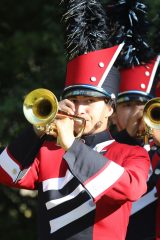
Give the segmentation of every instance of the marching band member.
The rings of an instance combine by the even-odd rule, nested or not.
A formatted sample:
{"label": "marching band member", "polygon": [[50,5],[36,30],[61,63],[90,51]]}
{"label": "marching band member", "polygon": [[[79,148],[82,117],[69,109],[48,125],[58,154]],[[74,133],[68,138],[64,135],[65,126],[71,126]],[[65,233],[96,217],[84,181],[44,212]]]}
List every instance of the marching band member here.
{"label": "marching band member", "polygon": [[138,240],[146,239],[147,237],[151,239],[155,239],[156,232],[155,228],[156,220],[155,213],[156,215],[157,201],[157,194],[156,183],[153,188],[149,188],[150,182],[152,178],[153,171],[152,160],[153,153],[157,150],[153,143],[152,139],[147,137],[147,142],[145,142],[146,137],[144,136],[145,132],[143,117],[143,113],[146,103],[154,97],[156,93],[156,83],[158,86],[158,77],[157,79],[156,74],[158,67],[160,57],[157,57],[156,60],[152,61],[146,65],[138,66],[131,68],[121,70],[121,74],[120,89],[118,96],[116,110],[113,115],[112,122],[116,125],[117,129],[113,135],[118,142],[133,145],[139,145],[145,147],[149,153],[151,160],[150,172],[147,183],[148,185],[148,192],[138,201],[133,204],[132,211],[128,228],[127,236],[127,240],[137,239]]}
{"label": "marching band member", "polygon": [[116,110],[112,117],[112,124],[110,128],[113,136],[118,142],[125,143],[132,145],[137,145],[144,146],[149,151],[151,158],[151,167],[149,177],[147,183],[148,187],[148,191],[140,200],[133,204],[126,240],[132,240],[155,239],[156,234],[155,225],[155,217],[157,204],[156,187],[156,183],[152,189],[149,186],[154,172],[152,168],[152,153],[155,152],[155,145],[150,149],[150,144],[148,144],[148,137],[144,137],[145,127],[143,120],[143,111],[145,105],[149,100],[158,95],[155,94],[157,81],[158,81],[157,72],[160,57],[156,55],[152,49],[146,41],[149,30],[149,22],[146,16],[147,12],[147,6],[142,2],[138,0],[134,1],[120,1],[113,0],[108,3],[106,8],[111,17],[112,25],[116,20],[119,31],[118,37],[115,42],[118,43],[119,39],[123,39],[125,36],[125,45],[121,53],[118,61],[120,70],[120,88],[118,96]]}
{"label": "marching band member", "polygon": [[[99,1],[69,1],[68,11],[64,16],[65,20],[70,23],[67,28],[70,33],[67,40],[67,48],[71,57],[67,65],[67,70],[65,86],[64,90],[62,94],[62,99],[59,103],[59,109],[68,113],[63,117],[55,118],[53,122],[49,125],[54,128],[53,135],[57,137],[49,140],[43,131],[31,127],[13,141],[0,155],[0,182],[9,186],[20,188],[33,189],[38,189],[39,223],[38,240],[52,240],[69,239],[80,240],[84,239],[91,240],[102,240],[106,239],[117,240],[125,240],[126,232],[130,214],[132,203],[141,197],[147,190],[147,180],[150,163],[149,157],[147,151],[143,148],[139,146],[132,146],[118,143],[112,138],[108,129],[108,121],[114,110],[115,99],[118,92],[119,78],[118,70],[113,65],[123,46],[123,44],[102,48],[103,44],[106,40],[105,18]],[[81,137],[76,138],[77,128],[73,118],[68,115],[77,116],[83,118],[86,123],[83,133]],[[83,21],[86,15],[87,23]],[[72,44],[74,40],[76,45]],[[79,26],[77,29],[77,22]]]}

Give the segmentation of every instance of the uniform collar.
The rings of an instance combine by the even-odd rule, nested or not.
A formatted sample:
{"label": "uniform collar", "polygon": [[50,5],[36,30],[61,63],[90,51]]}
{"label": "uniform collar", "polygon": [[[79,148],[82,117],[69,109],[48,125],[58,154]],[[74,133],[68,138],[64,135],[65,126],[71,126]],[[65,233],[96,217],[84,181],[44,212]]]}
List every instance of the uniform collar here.
{"label": "uniform collar", "polygon": [[111,136],[109,131],[105,131],[91,135],[82,136],[82,138],[80,139],[84,140],[85,144],[93,148],[98,144],[106,141],[113,140],[112,136]]}

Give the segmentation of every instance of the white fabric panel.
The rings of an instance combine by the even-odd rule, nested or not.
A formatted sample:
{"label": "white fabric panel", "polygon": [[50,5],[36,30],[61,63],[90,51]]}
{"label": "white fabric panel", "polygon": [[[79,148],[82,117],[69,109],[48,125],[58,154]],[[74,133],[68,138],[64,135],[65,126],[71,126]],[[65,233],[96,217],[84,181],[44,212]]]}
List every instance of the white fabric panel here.
{"label": "white fabric panel", "polygon": [[107,141],[97,144],[94,148],[95,151],[100,152],[104,149],[102,148],[104,148],[109,145],[113,143],[115,140],[111,140]]}
{"label": "white fabric panel", "polygon": [[57,199],[49,201],[46,203],[46,206],[48,210],[58,205],[63,203],[64,202],[68,201],[76,197],[79,193],[83,191],[85,189],[81,186],[83,185],[79,185],[75,190],[68,195],[64,197]]}
{"label": "white fabric panel", "polygon": [[7,174],[12,178],[13,182],[15,182],[20,172],[21,171],[19,166],[16,162],[11,159],[7,153],[6,149],[1,153],[0,158],[0,165]]}
{"label": "white fabric panel", "polygon": [[94,206],[93,201],[91,205],[91,200],[89,200],[77,208],[60,217],[54,219],[50,221],[50,233],[52,233],[60,229],[70,223],[75,221],[85,215],[90,212],[94,209],[95,209],[95,204]]}
{"label": "white fabric panel", "polygon": [[133,215],[135,213],[139,211],[148,205],[152,203],[157,200],[157,197],[155,195],[157,191],[156,187],[154,187],[153,190],[143,196],[137,201],[132,204],[131,215]]}
{"label": "white fabric panel", "polygon": [[54,178],[48,179],[44,181],[43,182],[43,192],[51,190],[58,190],[63,188],[73,177],[73,176],[69,170],[67,170],[66,175],[64,177],[58,178]]}
{"label": "white fabric panel", "polygon": [[85,186],[90,193],[95,198],[106,190],[118,180],[122,175],[124,171],[124,168],[114,162],[110,161],[109,165],[97,176],[85,185]]}
{"label": "white fabric panel", "polygon": [[98,87],[101,87],[103,84],[108,74],[117,58],[125,43],[123,42],[120,44],[119,45],[116,51],[112,57],[112,58],[107,67],[100,81],[99,82]]}

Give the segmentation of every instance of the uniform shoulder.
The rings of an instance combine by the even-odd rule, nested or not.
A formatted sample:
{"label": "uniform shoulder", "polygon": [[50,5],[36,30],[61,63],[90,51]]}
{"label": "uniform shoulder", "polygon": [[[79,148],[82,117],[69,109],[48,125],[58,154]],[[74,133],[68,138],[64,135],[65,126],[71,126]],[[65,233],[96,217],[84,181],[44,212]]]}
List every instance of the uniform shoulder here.
{"label": "uniform shoulder", "polygon": [[111,143],[110,147],[114,149],[119,149],[119,151],[127,151],[125,152],[130,151],[134,151],[136,154],[137,150],[140,154],[140,152],[144,153],[148,153],[145,148],[141,147],[143,146],[135,145],[131,145],[123,143],[120,143],[116,141],[115,141]]}

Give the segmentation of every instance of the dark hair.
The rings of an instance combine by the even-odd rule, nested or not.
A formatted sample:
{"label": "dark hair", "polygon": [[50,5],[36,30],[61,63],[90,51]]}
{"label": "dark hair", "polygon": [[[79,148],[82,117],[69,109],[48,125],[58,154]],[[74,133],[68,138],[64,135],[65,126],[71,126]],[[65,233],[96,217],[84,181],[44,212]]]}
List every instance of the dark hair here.
{"label": "dark hair", "polygon": [[106,104],[110,105],[113,109],[115,113],[116,107],[116,100],[114,99],[105,98],[104,100]]}

